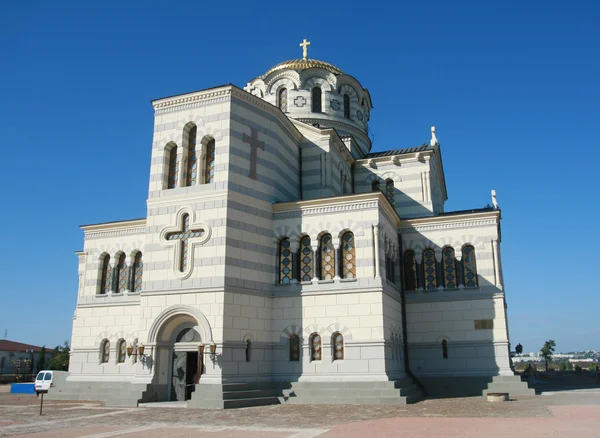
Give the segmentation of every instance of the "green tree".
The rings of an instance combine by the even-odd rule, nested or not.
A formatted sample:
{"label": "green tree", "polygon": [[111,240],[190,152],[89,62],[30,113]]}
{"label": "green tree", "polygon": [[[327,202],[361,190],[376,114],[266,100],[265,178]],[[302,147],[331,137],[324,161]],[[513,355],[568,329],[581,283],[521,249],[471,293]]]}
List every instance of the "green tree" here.
{"label": "green tree", "polygon": [[68,371],[70,347],[67,341],[65,341],[64,346],[56,346],[52,351],[50,359],[48,363],[48,369],[55,370]]}
{"label": "green tree", "polygon": [[561,362],[559,365],[559,371],[565,371],[567,370],[567,366],[566,362]]}
{"label": "green tree", "polygon": [[553,354],[555,350],[556,345],[554,340],[549,340],[544,343],[544,344],[540,351],[543,358],[544,358],[545,362],[546,372],[548,371],[548,367],[550,362],[551,362]]}
{"label": "green tree", "polygon": [[569,371],[573,371],[573,365],[570,361],[568,362],[567,363],[567,370]]}
{"label": "green tree", "polygon": [[45,346],[42,346],[37,358],[36,369],[38,372],[45,369],[46,365],[46,351]]}
{"label": "green tree", "polygon": [[589,367],[589,371],[595,371],[597,370],[597,366],[596,364],[592,362]]}

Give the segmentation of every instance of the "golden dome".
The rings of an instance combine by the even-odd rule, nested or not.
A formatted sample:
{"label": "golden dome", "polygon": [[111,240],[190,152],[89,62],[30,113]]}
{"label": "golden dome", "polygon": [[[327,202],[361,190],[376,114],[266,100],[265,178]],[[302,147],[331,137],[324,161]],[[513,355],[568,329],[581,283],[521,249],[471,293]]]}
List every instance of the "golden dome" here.
{"label": "golden dome", "polygon": [[285,69],[292,69],[297,70],[313,68],[320,68],[325,69],[336,75],[343,74],[343,71],[329,63],[323,61],[312,59],[305,58],[307,59],[299,59],[289,60],[276,65],[266,72],[263,77],[265,77],[273,72]]}

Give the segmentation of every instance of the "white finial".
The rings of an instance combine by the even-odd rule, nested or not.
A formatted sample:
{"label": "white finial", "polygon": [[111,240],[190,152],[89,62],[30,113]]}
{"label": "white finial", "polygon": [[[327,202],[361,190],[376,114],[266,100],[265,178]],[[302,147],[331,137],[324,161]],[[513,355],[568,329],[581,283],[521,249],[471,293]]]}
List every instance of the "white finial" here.
{"label": "white finial", "polygon": [[496,192],[495,190],[491,190],[492,202],[494,209],[499,209],[499,206],[497,201]]}
{"label": "white finial", "polygon": [[438,140],[436,136],[435,130],[435,126],[431,126],[431,136],[430,145],[433,146],[437,144],[439,144]]}
{"label": "white finial", "polygon": [[299,46],[303,48],[303,59],[307,59],[307,53],[308,47],[311,43],[305,39],[303,41]]}

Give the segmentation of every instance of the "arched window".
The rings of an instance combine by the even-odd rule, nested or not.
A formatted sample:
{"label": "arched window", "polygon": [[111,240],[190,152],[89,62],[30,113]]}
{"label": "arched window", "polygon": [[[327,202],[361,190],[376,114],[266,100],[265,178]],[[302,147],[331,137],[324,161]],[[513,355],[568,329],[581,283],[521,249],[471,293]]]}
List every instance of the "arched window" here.
{"label": "arched window", "polygon": [[167,188],[170,189],[176,188],[177,184],[178,171],[179,167],[179,163],[177,153],[177,146],[172,146],[169,152],[169,162],[168,179]]}
{"label": "arched window", "polygon": [[294,334],[292,334],[289,339],[289,345],[290,361],[299,361],[300,359],[300,341],[298,336]]}
{"label": "arched window", "polygon": [[356,278],[356,262],[355,251],[354,236],[352,232],[345,232],[342,237],[342,259],[343,267],[342,272],[343,278],[348,279]]}
{"label": "arched window", "polygon": [[379,181],[373,181],[371,187],[372,192],[375,192],[380,191],[380,185]]}
{"label": "arched window", "polygon": [[300,239],[299,258],[299,281],[311,281],[313,273],[312,274],[313,264],[313,253],[311,245],[311,240],[309,236],[305,236]]}
{"label": "arched window", "polygon": [[455,256],[455,250],[451,247],[445,247],[442,251],[442,259],[443,263],[444,277],[445,287],[448,289],[453,289],[457,287],[456,265]]}
{"label": "arched window", "polygon": [[386,190],[385,195],[392,207],[395,207],[395,197],[394,184],[393,180],[389,179],[387,180],[386,181]]}
{"label": "arched window", "polygon": [[348,94],[344,94],[343,98],[344,108],[344,116],[346,119],[350,119],[350,97]]}
{"label": "arched window", "polygon": [[191,186],[196,184],[198,168],[197,158],[196,143],[197,127],[193,126],[190,130],[188,134],[188,141],[187,148],[188,152],[187,173],[186,186]]}
{"label": "arched window", "polygon": [[112,284],[112,269],[110,265],[110,255],[106,254],[103,258],[102,261],[101,284],[99,294],[106,294],[110,292]]}
{"label": "arched window", "polygon": [[331,234],[326,234],[321,238],[320,245],[321,269],[321,280],[333,280],[335,273],[335,257],[333,244]]}
{"label": "arched window", "polygon": [[334,360],[344,360],[344,343],[343,336],[340,332],[335,332],[332,336],[333,359]]}
{"label": "arched window", "polygon": [[123,339],[121,339],[118,344],[118,363],[123,363],[125,362],[126,354],[126,341]]}
{"label": "arched window", "polygon": [[246,342],[245,354],[246,362],[250,362],[251,361],[252,349],[252,341],[249,339],[247,339]]}
{"label": "arched window", "polygon": [[101,356],[101,363],[107,363],[109,362],[110,354],[110,343],[108,339],[104,339],[101,344],[101,352],[100,350]]}
{"label": "arched window", "polygon": [[321,359],[322,354],[321,347],[321,336],[317,333],[313,333],[310,337],[310,348],[311,356],[310,361],[320,361]]}
{"label": "arched window", "polygon": [[205,176],[204,180],[206,184],[214,182],[214,175],[215,171],[214,167],[215,163],[215,140],[211,139],[206,145],[205,168]]}
{"label": "arched window", "polygon": [[131,290],[137,292],[141,291],[142,287],[143,273],[143,269],[142,252],[138,251],[135,257],[133,267],[133,284]]}
{"label": "arched window", "polygon": [[426,249],[423,253],[424,279],[424,288],[427,290],[431,290],[437,288],[436,273],[436,263],[435,254],[434,250],[430,249]]}
{"label": "arched window", "polygon": [[411,250],[409,250],[404,253],[404,280],[405,290],[409,291],[413,291],[417,289],[417,269],[416,264],[415,253]]}
{"label": "arched window", "polygon": [[443,339],[445,340],[442,340],[442,354],[444,359],[447,359],[448,357],[448,351],[447,344],[447,340]]}
{"label": "arched window", "polygon": [[116,284],[116,293],[124,293],[128,286],[128,268],[126,262],[126,257],[124,253],[121,253],[119,257],[114,275],[115,280]]}
{"label": "arched window", "polygon": [[312,88],[312,112],[322,112],[322,95],[321,88],[317,86]]}
{"label": "arched window", "polygon": [[292,278],[292,254],[290,248],[290,238],[285,238],[280,240],[279,251],[279,282],[283,284],[287,284],[291,282]]}
{"label": "arched window", "polygon": [[475,250],[473,246],[469,245],[465,245],[462,250],[462,259],[464,275],[464,285],[467,287],[476,287],[478,284],[477,270]]}
{"label": "arched window", "polygon": [[278,99],[278,105],[281,111],[283,112],[287,112],[288,110],[288,92],[287,88],[281,88],[279,92]]}

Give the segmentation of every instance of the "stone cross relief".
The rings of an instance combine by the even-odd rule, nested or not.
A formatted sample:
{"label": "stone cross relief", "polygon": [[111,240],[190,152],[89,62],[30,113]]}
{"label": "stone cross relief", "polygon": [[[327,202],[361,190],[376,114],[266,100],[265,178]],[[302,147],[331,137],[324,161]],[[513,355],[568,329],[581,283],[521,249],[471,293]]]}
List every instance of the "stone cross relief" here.
{"label": "stone cross relief", "polygon": [[190,219],[188,214],[185,214],[183,220],[183,230],[168,233],[165,237],[168,241],[178,240],[180,241],[179,262],[179,271],[183,273],[187,269],[191,256],[190,244],[189,240],[193,238],[204,237],[206,231],[202,228],[196,229],[190,229]]}
{"label": "stone cross relief", "polygon": [[249,144],[251,149],[250,154],[250,165],[249,178],[256,180],[257,156],[257,149],[259,148],[264,151],[265,147],[265,143],[258,140],[258,132],[255,128],[251,128],[251,136],[246,135],[248,134],[243,134],[242,142]]}

